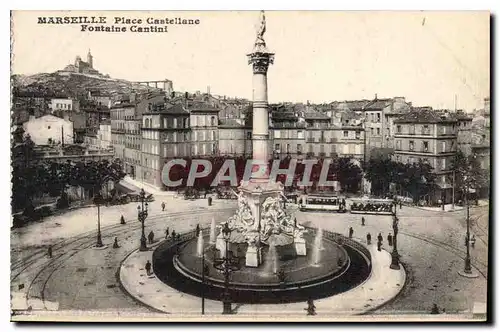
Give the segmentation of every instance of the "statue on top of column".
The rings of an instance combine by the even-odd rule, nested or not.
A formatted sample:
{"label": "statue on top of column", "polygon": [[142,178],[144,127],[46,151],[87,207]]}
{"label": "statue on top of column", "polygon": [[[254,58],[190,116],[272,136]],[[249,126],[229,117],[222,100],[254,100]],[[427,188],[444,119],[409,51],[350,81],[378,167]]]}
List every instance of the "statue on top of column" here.
{"label": "statue on top of column", "polygon": [[264,38],[264,34],[266,31],[266,23],[265,14],[263,10],[261,11],[260,20],[260,26],[257,32],[257,38],[256,43],[263,43],[265,44]]}

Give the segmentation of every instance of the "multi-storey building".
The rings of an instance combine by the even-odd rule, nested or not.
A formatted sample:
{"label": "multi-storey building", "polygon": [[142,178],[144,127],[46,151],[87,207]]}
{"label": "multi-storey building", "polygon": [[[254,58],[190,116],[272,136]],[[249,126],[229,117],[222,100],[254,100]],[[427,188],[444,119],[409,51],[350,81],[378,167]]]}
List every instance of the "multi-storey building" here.
{"label": "multi-storey building", "polygon": [[421,161],[430,165],[437,176],[436,183],[437,187],[430,200],[434,202],[440,199],[447,203],[451,202],[452,197],[451,190],[452,186],[451,173],[452,161],[457,150],[457,119],[453,116],[432,111],[424,110],[408,112],[394,121],[396,127],[395,134],[395,152],[393,156],[394,160],[403,163],[416,163]]}
{"label": "multi-storey building", "polygon": [[251,144],[252,127],[244,124],[240,119],[229,118],[223,121],[222,121],[218,128],[219,137],[218,142],[219,153],[222,155],[231,156],[251,156],[252,147]]}
{"label": "multi-storey building", "polygon": [[218,119],[219,109],[213,105],[205,102],[193,101],[195,102],[189,102],[188,105],[190,116],[190,122],[192,145],[191,155],[195,156],[210,156],[218,153]]}
{"label": "multi-storey building", "polygon": [[163,166],[168,159],[179,157],[190,156],[191,135],[190,134],[190,115],[183,104],[178,102],[174,104],[170,103],[161,94],[147,99],[144,103],[146,103],[148,108],[142,115],[142,127],[141,131],[142,137],[142,154],[140,179],[145,182],[159,188],[164,188],[163,183],[161,178]]}
{"label": "multi-storey building", "polygon": [[111,128],[111,141],[114,148],[115,153],[115,157],[124,161],[126,144],[125,145],[126,140],[125,136],[126,132],[125,121],[125,114],[130,114],[134,112],[135,108],[135,104],[128,101],[121,101],[113,105],[110,110]]}

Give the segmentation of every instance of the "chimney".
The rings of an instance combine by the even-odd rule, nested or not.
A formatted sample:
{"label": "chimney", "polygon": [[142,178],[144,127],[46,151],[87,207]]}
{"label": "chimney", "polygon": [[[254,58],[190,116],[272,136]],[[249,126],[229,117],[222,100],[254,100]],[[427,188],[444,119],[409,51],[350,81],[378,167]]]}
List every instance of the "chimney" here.
{"label": "chimney", "polygon": [[210,95],[210,86],[207,86],[207,94]]}
{"label": "chimney", "polygon": [[375,98],[373,99],[377,100],[378,98],[377,93],[375,93]]}

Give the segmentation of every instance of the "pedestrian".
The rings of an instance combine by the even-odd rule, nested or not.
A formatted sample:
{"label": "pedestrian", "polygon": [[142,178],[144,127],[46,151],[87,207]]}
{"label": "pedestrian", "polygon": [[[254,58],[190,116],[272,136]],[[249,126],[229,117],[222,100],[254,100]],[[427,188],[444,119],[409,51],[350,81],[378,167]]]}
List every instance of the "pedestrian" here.
{"label": "pedestrian", "polygon": [[200,233],[200,228],[199,224],[197,224],[196,229],[196,237],[198,237]]}
{"label": "pedestrian", "polygon": [[377,238],[378,240],[378,242],[382,243],[383,239],[382,235],[380,234],[382,233],[379,233]]}
{"label": "pedestrian", "polygon": [[471,247],[474,248],[475,246],[476,238],[475,240],[475,235],[473,235],[471,241]]}
{"label": "pedestrian", "polygon": [[390,232],[387,237],[389,247],[390,246],[392,246],[393,240],[392,234]]}
{"label": "pedestrian", "polygon": [[166,203],[162,202],[161,207],[162,207],[162,211],[165,211],[165,204]]}
{"label": "pedestrian", "polygon": [[431,310],[431,314],[438,314],[440,313],[437,304],[434,303]]}
{"label": "pedestrian", "polygon": [[362,216],[361,221],[362,226],[365,226],[365,218],[363,217]]}
{"label": "pedestrian", "polygon": [[176,233],[174,229],[172,232],[172,238],[175,242],[176,238]]}
{"label": "pedestrian", "polygon": [[122,214],[120,220],[120,224],[122,224],[122,225],[126,224],[125,220]]}
{"label": "pedestrian", "polygon": [[368,243],[366,244],[371,245],[371,234],[369,233],[368,232],[366,236],[367,242]]}
{"label": "pedestrian", "polygon": [[399,205],[401,211],[402,208],[402,200],[400,200]]}
{"label": "pedestrian", "polygon": [[168,226],[165,232],[165,239],[168,239],[169,233],[169,228]]}
{"label": "pedestrian", "polygon": [[377,250],[380,251],[381,251],[381,247],[382,243],[379,241],[377,243]]}
{"label": "pedestrian", "polygon": [[316,308],[312,299],[309,299],[307,302],[308,307],[305,310],[307,311],[307,315],[316,315]]}
{"label": "pedestrian", "polygon": [[177,241],[180,241],[181,237],[181,236],[178,232],[177,237]]}
{"label": "pedestrian", "polygon": [[350,227],[349,230],[349,238],[352,238],[354,232],[352,227]]}
{"label": "pedestrian", "polygon": [[49,245],[48,250],[48,254],[49,258],[52,258],[52,247],[53,246]]}
{"label": "pedestrian", "polygon": [[152,267],[150,262],[149,259],[145,265],[146,272],[148,276],[151,274],[151,267]]}
{"label": "pedestrian", "polygon": [[148,235],[148,239],[150,244],[152,244],[154,241],[154,233],[155,232],[151,231],[150,232]]}
{"label": "pedestrian", "polygon": [[117,241],[117,237],[115,237],[113,245],[113,248],[118,248],[121,246],[119,246]]}
{"label": "pedestrian", "polygon": [[208,206],[211,206],[212,204],[212,197],[208,197],[207,201],[208,199]]}

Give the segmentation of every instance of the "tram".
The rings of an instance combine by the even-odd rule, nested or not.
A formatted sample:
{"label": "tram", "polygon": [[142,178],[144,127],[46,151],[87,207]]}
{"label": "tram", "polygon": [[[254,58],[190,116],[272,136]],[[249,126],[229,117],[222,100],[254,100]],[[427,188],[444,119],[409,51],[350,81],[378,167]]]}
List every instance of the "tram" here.
{"label": "tram", "polygon": [[342,212],[346,212],[346,203],[344,198],[336,196],[316,194],[310,194],[312,195],[303,196],[300,202],[300,210],[303,211],[310,210],[323,211]]}
{"label": "tram", "polygon": [[393,212],[393,200],[389,199],[377,199],[364,198],[360,199],[352,199],[352,203],[350,207],[350,213],[355,214],[374,214],[391,215]]}

